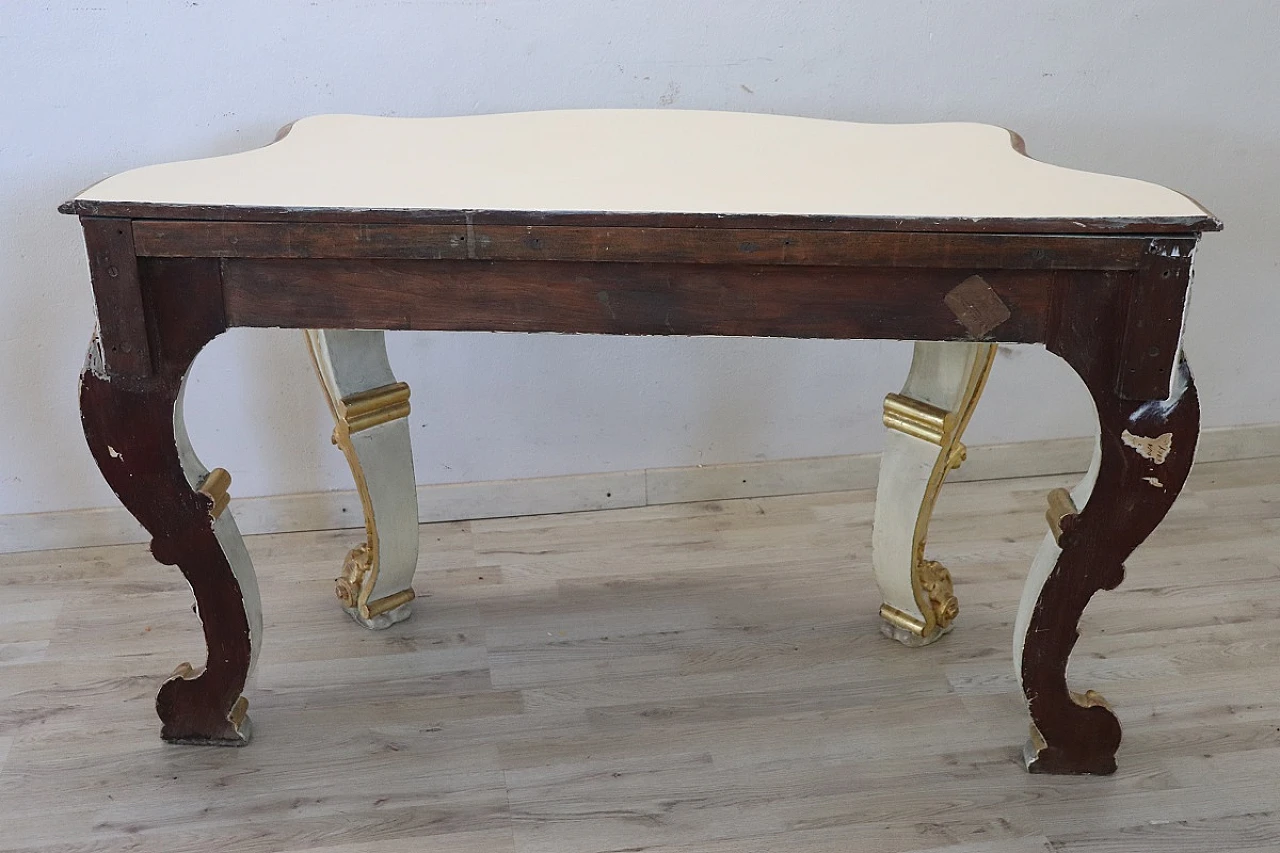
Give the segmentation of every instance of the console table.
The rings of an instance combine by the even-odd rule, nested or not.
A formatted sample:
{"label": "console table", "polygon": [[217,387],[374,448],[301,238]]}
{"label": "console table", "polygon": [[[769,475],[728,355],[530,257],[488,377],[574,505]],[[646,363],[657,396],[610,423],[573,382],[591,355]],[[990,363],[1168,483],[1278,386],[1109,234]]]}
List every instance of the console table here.
{"label": "console table", "polygon": [[686,111],[586,110],[429,119],[322,116],[298,121],[266,148],[229,156],[148,167],[108,178],[61,207],[82,220],[99,323],[81,378],[81,411],[88,444],[107,482],[151,535],[155,559],[178,566],[193,588],[209,652],[203,668],[183,664],[161,688],[156,703],[165,740],[242,745],[250,737],[243,690],[261,641],[262,620],[254,572],[228,507],[229,474],[200,464],[188,442],[182,419],[182,382],[195,356],[216,335],[233,326],[304,328],[366,511],[367,540],[349,555],[337,585],[342,605],[364,626],[382,629],[409,615],[418,543],[408,429],[409,391],[387,364],[381,329],[917,340],[907,385],[885,400],[886,439],[875,518],[874,561],[885,633],[907,644],[925,645],[949,630],[958,608],[948,571],[924,555],[930,513],[946,473],[964,458],[961,437],[1000,342],[1041,343],[1072,366],[1093,397],[1100,432],[1093,464],[1078,488],[1050,493],[1047,535],[1032,566],[1016,622],[1013,659],[1032,717],[1026,765],[1038,773],[1112,773],[1121,727],[1100,695],[1070,691],[1065,675],[1079,617],[1093,594],[1121,582],[1124,560],[1162,520],[1190,472],[1200,411],[1180,342],[1193,253],[1201,233],[1221,227],[1201,206],[1176,192],[1136,180],[1071,171],[1028,159],[1016,134],[979,124],[871,125],[766,115]]}

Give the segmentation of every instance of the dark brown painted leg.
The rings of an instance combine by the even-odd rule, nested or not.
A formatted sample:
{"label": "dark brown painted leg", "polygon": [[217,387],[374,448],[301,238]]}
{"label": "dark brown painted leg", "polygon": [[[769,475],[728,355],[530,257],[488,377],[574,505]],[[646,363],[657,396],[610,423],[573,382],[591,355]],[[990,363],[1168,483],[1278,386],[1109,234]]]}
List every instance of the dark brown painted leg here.
{"label": "dark brown painted leg", "polygon": [[1059,489],[1050,495],[1050,531],[1032,568],[1019,613],[1014,652],[1032,720],[1032,736],[1024,756],[1031,772],[1070,774],[1108,774],[1115,771],[1115,754],[1121,739],[1120,724],[1101,696],[1091,690],[1082,695],[1069,691],[1066,679],[1067,660],[1078,638],[1077,622],[1095,591],[1113,589],[1123,580],[1124,561],[1160,523],[1179,493],[1190,471],[1199,430],[1199,408],[1196,390],[1185,359],[1178,362],[1169,399],[1157,401],[1124,400],[1116,392],[1116,336],[1096,327],[1091,338],[1082,332],[1074,341],[1068,328],[1057,350],[1085,380],[1096,406],[1100,424],[1100,441],[1092,470],[1073,495]]}
{"label": "dark brown painted leg", "polygon": [[89,447],[102,473],[122,502],[152,535],[151,552],[160,563],[178,566],[194,591],[208,649],[208,660],[200,671],[184,663],[160,689],[156,702],[164,739],[178,742],[241,745],[248,741],[247,703],[242,693],[261,632],[261,619],[256,580],[231,514],[225,511],[229,476],[221,469],[206,471],[190,450],[181,416],[181,390],[186,368],[200,347],[221,329],[183,302],[194,304],[197,279],[174,276],[192,286],[185,292],[174,286],[155,296],[155,315],[172,321],[178,340],[158,341],[158,369],[132,374],[110,372],[103,364],[101,347],[95,335],[81,378],[82,421]]}

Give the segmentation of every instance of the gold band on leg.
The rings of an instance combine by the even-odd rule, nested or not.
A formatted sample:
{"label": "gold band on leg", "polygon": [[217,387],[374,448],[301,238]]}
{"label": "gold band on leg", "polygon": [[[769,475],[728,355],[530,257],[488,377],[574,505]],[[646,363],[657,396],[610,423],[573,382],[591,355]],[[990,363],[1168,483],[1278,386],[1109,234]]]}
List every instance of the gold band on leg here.
{"label": "gold band on leg", "polygon": [[1069,491],[1064,488],[1055,488],[1048,493],[1048,507],[1046,518],[1055,541],[1060,543],[1064,532],[1064,526],[1068,519],[1078,514],[1077,508]]}
{"label": "gold band on leg", "polygon": [[890,393],[884,400],[883,424],[887,427],[942,447],[948,430],[948,420],[952,414],[943,409],[899,394]]}
{"label": "gold band on leg", "polygon": [[406,383],[397,382],[392,384],[356,393],[342,399],[339,407],[342,413],[342,419],[348,434],[359,432],[409,415],[410,411],[409,401],[410,389]]}
{"label": "gold band on leg", "polygon": [[230,498],[228,490],[231,482],[231,476],[227,470],[222,468],[214,468],[204,478],[197,490],[211,501],[209,512],[211,519],[216,520],[229,505]]}

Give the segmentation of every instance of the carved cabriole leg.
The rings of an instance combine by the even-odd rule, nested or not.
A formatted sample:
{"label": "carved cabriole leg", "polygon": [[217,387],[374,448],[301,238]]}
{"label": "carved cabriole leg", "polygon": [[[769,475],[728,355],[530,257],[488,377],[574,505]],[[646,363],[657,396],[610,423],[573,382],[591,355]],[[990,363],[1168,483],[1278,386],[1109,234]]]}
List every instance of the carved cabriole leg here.
{"label": "carved cabriole leg", "polygon": [[345,455],[361,498],[366,530],[366,543],[350,551],[335,589],[345,611],[356,621],[372,630],[384,628],[410,617],[414,592],[411,587],[418,556],[418,511],[408,423],[409,387],[394,378],[386,355],[383,331],[307,330],[308,345],[336,424],[332,439]]}
{"label": "carved cabriole leg", "polygon": [[1123,287],[1079,288],[1073,297],[1075,322],[1068,321],[1049,347],[1067,360],[1086,383],[1096,407],[1100,427],[1094,458],[1087,475],[1071,494],[1059,489],[1049,494],[1049,531],[1034,561],[1021,602],[1014,633],[1014,661],[1032,717],[1031,737],[1023,756],[1031,772],[1078,774],[1108,774],[1115,771],[1115,753],[1121,740],[1120,724],[1101,696],[1090,689],[1082,694],[1070,691],[1066,681],[1067,661],[1078,637],[1077,622],[1095,591],[1113,589],[1123,580],[1124,561],[1160,523],[1181,490],[1191,468],[1199,430],[1199,404],[1190,369],[1179,354],[1168,398],[1156,401],[1125,400],[1116,392],[1122,333],[1100,318],[1123,316],[1111,301]]}
{"label": "carved cabriole leg", "polygon": [[89,447],[102,472],[122,502],[152,535],[151,551],[159,563],[178,566],[193,589],[208,648],[208,660],[200,670],[182,663],[158,692],[157,705],[164,739],[175,742],[244,745],[250,736],[246,699],[241,695],[258,653],[262,631],[261,607],[254,571],[231,512],[226,512],[230,476],[222,468],[210,472],[200,464],[189,444],[182,417],[183,375],[155,375],[145,378],[110,376],[102,366],[101,347],[95,335],[81,378],[82,421]]}
{"label": "carved cabriole leg", "polygon": [[888,428],[877,490],[873,536],[873,562],[882,597],[882,633],[905,644],[915,646],[929,644],[948,632],[959,609],[948,570],[938,562],[925,559],[925,545],[932,512],[945,477],[965,459],[965,449],[960,440],[980,396],[996,352],[996,344],[959,342],[918,342],[910,371],[902,392],[886,397],[884,421]]}
{"label": "carved cabriole leg", "polygon": [[198,670],[184,663],[160,689],[156,702],[165,740],[243,746],[250,734],[243,689],[256,658],[262,631],[260,600],[251,563],[227,505],[230,476],[219,468],[210,473],[197,461],[186,436],[181,406],[183,382],[199,350],[226,328],[220,269],[217,259],[136,258],[130,221],[84,217],[83,222],[99,322],[81,375],[80,400],[83,426],[89,449],[111,488],[152,537],[151,552],[160,563],[177,566],[192,587],[207,646],[207,662]]}

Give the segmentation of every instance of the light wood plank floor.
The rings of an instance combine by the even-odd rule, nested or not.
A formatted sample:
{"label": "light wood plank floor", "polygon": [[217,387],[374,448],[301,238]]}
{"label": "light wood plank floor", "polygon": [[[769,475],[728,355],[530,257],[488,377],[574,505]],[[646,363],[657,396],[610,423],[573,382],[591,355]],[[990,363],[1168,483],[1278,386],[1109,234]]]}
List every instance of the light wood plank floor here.
{"label": "light wood plank floor", "polygon": [[411,621],[379,634],[360,629],[337,610],[330,581],[357,534],[351,531],[257,537],[249,542],[262,579],[267,628],[265,651],[249,693],[256,740],[244,750],[164,746],[152,706],[155,689],[178,662],[204,658],[189,593],[176,569],[154,565],[142,546],[0,556],[0,851],[296,851],[489,853],[847,851],[1206,851],[1280,851],[1280,462],[1279,458],[1200,466],[1167,523],[1130,562],[1127,583],[1089,608],[1072,670],[1074,683],[1103,691],[1126,725],[1118,775],[1105,779],[1028,777],[1017,761],[1028,725],[1011,671],[1010,632],[1025,570],[1043,531],[1044,493],[1064,478],[957,484],[945,491],[929,553],[952,567],[963,609],[956,632],[932,648],[906,649],[879,636],[869,557],[872,493],[854,492],[424,526],[417,612]]}

